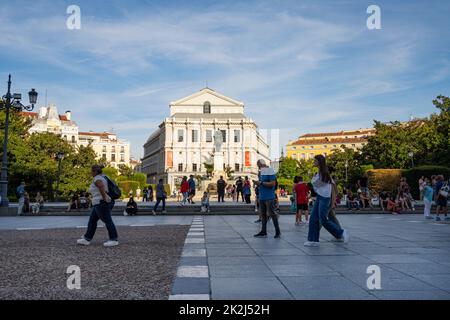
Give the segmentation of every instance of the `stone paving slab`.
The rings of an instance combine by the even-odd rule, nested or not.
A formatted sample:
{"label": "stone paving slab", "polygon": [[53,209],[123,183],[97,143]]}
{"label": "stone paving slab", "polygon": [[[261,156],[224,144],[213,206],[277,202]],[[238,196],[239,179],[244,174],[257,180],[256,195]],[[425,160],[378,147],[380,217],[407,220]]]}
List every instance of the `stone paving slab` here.
{"label": "stone paving slab", "polygon": [[[338,215],[338,219],[350,235],[350,242],[346,244],[331,242],[332,236],[322,229],[320,240],[322,245],[318,248],[305,248],[302,243],[307,239],[308,226],[294,226],[294,217],[282,215],[280,219],[281,239],[274,239],[273,223],[268,223],[268,238],[256,239],[252,235],[259,232],[260,224],[254,223],[256,216],[246,215],[161,216],[113,217],[118,226],[134,226],[137,230],[149,225],[191,225],[179,262],[178,277],[173,281],[170,299],[306,299],[450,299],[450,225],[422,220],[420,215],[368,215],[362,214]],[[0,229],[43,229],[23,232],[41,232],[47,228],[85,228],[87,217],[12,217],[0,219]],[[371,290],[367,289],[367,267],[377,265],[381,271],[381,290]]]}
{"label": "stone paving slab", "polygon": [[[403,215],[394,217],[387,215],[379,216],[357,215],[350,216],[338,215],[342,225],[347,229],[350,235],[350,242],[346,244],[330,242],[332,238],[325,230],[321,231],[321,246],[317,248],[307,248],[302,245],[307,238],[308,226],[294,226],[292,217],[280,216],[281,239],[273,239],[273,226],[269,221],[267,238],[257,239],[252,236],[259,231],[259,225],[254,223],[254,216],[217,216],[205,218],[205,232],[206,246],[211,277],[211,299],[361,299],[367,300],[380,299],[450,299],[450,226],[437,225],[432,221],[426,221],[415,215]],[[369,290],[367,286],[368,276],[367,267],[377,265],[381,271],[381,290]],[[244,255],[253,251],[250,257]]]}

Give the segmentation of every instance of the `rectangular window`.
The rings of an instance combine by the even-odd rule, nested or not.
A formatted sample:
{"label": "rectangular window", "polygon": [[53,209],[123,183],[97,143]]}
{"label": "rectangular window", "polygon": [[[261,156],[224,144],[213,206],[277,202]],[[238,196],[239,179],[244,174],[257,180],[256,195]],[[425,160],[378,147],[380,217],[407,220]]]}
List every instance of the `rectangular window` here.
{"label": "rectangular window", "polygon": [[112,146],[111,152],[114,153],[116,152],[115,146]]}
{"label": "rectangular window", "polygon": [[219,130],[222,132],[223,142],[224,143],[226,143],[226,130]]}
{"label": "rectangular window", "polygon": [[106,146],[103,146],[102,150],[103,152],[107,152],[107,150]]}
{"label": "rectangular window", "polygon": [[236,143],[240,143],[240,130],[234,130],[234,142]]}
{"label": "rectangular window", "polygon": [[180,129],[178,131],[178,142],[183,142],[184,140],[184,130]]}
{"label": "rectangular window", "polygon": [[125,150],[124,146],[121,146],[121,153],[124,153],[125,151]]}
{"label": "rectangular window", "polygon": [[178,164],[178,171],[181,172],[183,171],[183,164]]}
{"label": "rectangular window", "polygon": [[212,142],[212,130],[206,130],[206,142]]}
{"label": "rectangular window", "polygon": [[111,161],[114,162],[116,161],[116,155],[115,154],[111,154]]}
{"label": "rectangular window", "polygon": [[121,162],[125,162],[125,155],[123,154],[121,154]]}
{"label": "rectangular window", "polygon": [[193,172],[197,172],[197,164],[193,163],[195,164],[192,164],[192,170]]}
{"label": "rectangular window", "polygon": [[237,163],[235,165],[235,172],[240,172],[240,165],[241,164]]}
{"label": "rectangular window", "polygon": [[194,143],[198,142],[198,130],[192,130],[192,142]]}
{"label": "rectangular window", "polygon": [[106,161],[107,160],[107,156],[104,152],[104,154],[102,154],[102,159]]}

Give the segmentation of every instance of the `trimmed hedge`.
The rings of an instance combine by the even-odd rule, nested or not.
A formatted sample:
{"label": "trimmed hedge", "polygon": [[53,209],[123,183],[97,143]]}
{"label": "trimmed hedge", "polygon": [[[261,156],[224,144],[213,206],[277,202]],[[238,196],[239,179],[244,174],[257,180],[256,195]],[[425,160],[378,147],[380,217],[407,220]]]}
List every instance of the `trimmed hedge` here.
{"label": "trimmed hedge", "polygon": [[390,192],[396,190],[398,187],[400,180],[402,176],[402,169],[374,169],[367,171],[369,183],[369,188],[377,192],[386,191]]}
{"label": "trimmed hedge", "polygon": [[[139,182],[137,181],[131,181],[127,180],[129,181],[117,181],[117,183],[122,192],[122,198],[127,198],[129,195],[130,191],[132,191],[134,196],[136,194],[136,190],[139,186]],[[141,194],[142,196],[142,191]]]}
{"label": "trimmed hedge", "polygon": [[411,194],[416,199],[420,199],[418,181],[422,176],[429,178],[433,175],[437,175],[442,174],[447,180],[450,176],[450,168],[441,166],[422,166],[404,170],[400,169],[376,169],[368,171],[369,183],[369,188],[378,192],[382,191],[386,191],[390,192],[395,190],[398,188],[401,177],[405,177],[411,189]]}
{"label": "trimmed hedge", "polygon": [[434,166],[428,165],[430,166],[422,166],[409,169],[402,171],[402,176],[406,178],[407,182],[411,188],[411,193],[415,199],[419,199],[419,188],[418,183],[419,179],[423,176],[429,179],[433,175],[438,175],[442,174],[447,180],[450,176],[450,168],[442,166]]}

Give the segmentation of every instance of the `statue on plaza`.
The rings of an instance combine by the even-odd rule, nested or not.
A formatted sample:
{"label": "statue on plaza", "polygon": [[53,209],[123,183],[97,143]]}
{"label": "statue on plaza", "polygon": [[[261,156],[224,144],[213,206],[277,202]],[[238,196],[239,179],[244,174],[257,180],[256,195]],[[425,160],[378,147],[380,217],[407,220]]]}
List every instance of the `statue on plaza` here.
{"label": "statue on plaza", "polygon": [[215,152],[221,152],[221,148],[223,143],[223,136],[221,131],[219,130],[217,130],[214,134],[214,140],[215,148]]}

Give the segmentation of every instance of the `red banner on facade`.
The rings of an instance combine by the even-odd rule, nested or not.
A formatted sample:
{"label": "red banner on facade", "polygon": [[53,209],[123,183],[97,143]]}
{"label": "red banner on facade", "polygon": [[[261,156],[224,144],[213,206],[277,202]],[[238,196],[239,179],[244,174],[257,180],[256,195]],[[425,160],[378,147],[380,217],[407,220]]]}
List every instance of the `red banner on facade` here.
{"label": "red banner on facade", "polygon": [[167,167],[172,168],[173,168],[173,151],[167,151],[167,164],[166,162]]}
{"label": "red banner on facade", "polygon": [[245,165],[246,167],[250,167],[251,166],[251,162],[250,151],[245,151]]}

